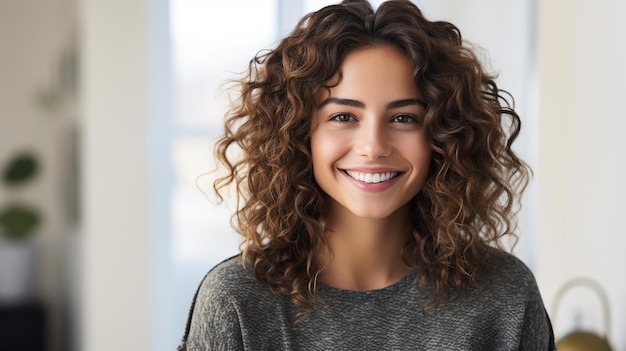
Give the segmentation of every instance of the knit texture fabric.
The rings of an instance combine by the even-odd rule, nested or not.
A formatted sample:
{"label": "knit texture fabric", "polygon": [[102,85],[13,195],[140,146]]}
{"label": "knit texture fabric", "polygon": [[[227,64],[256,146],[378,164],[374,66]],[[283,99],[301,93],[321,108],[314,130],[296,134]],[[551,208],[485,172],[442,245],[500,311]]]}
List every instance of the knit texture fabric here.
{"label": "knit texture fabric", "polygon": [[532,273],[521,261],[509,254],[498,253],[494,255],[495,273],[486,271],[477,279],[481,288],[469,288],[464,296],[451,299],[438,307],[422,308],[432,296],[432,291],[419,292],[416,285],[417,273],[411,272],[397,282],[383,289],[367,291],[343,290],[324,285],[318,286],[318,294],[325,303],[325,307],[316,308],[309,317],[296,324],[292,320],[300,309],[283,296],[271,292],[267,286],[258,282],[249,270],[243,268],[239,256],[228,259],[212,269],[201,283],[192,304],[184,337],[178,350],[374,350],[527,350],[532,351],[555,350],[552,328]]}

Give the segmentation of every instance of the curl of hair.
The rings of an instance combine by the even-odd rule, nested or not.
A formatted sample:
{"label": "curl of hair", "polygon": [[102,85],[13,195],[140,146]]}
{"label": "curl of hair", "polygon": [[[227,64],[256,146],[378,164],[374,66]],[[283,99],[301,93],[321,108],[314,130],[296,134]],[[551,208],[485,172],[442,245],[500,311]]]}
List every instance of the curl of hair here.
{"label": "curl of hair", "polygon": [[422,190],[411,202],[412,239],[403,250],[405,261],[421,273],[422,284],[435,284],[442,303],[449,298],[452,291],[464,291],[468,284],[474,283],[478,271],[489,266],[489,246],[501,249],[500,240],[505,235],[514,235],[519,198],[527,184],[531,170],[516,155],[511,147],[520,132],[520,119],[495,83],[495,78],[484,71],[473,51],[465,46],[458,28],[447,22],[427,20],[416,6],[407,0],[385,1],[375,12],[366,0],[348,0],[306,15],[291,33],[273,49],[258,55],[251,62],[244,78],[238,81],[239,95],[225,119],[225,132],[216,145],[216,157],[229,173],[213,184],[219,198],[225,187],[235,184],[237,192],[237,210],[233,218],[234,228],[243,236],[242,257],[244,264],[250,265],[256,278],[309,313],[317,301],[315,287],[318,275],[325,267],[314,258],[322,250],[329,250],[324,234],[323,219],[328,208],[327,197],[314,180],[311,157],[310,136],[317,92],[338,72],[343,58],[354,49],[379,45],[392,45],[400,49],[412,63],[414,82],[421,91],[427,106],[423,124],[433,151],[429,177]]}

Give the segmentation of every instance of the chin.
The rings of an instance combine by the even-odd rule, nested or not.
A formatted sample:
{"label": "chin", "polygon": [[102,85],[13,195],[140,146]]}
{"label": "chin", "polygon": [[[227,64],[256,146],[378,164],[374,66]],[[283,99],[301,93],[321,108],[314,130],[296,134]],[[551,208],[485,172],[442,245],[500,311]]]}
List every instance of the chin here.
{"label": "chin", "polygon": [[383,220],[388,218],[392,216],[396,211],[396,210],[385,209],[381,209],[373,212],[371,208],[366,208],[364,209],[350,209],[350,211],[355,217],[363,219],[374,220]]}

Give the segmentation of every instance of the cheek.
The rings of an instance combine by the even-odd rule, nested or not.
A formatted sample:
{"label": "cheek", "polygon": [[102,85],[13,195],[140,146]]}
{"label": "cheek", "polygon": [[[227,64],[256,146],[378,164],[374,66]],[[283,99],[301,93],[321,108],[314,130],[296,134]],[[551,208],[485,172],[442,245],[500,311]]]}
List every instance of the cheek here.
{"label": "cheek", "polygon": [[327,168],[333,165],[336,160],[340,158],[341,152],[343,147],[342,145],[342,138],[333,137],[330,133],[323,131],[319,131],[317,132],[313,132],[311,136],[311,150],[314,169],[319,168]]}
{"label": "cheek", "polygon": [[415,130],[410,132],[404,133],[399,133],[395,134],[390,138],[395,141],[395,146],[400,150],[406,151],[410,150],[411,153],[419,154],[423,154],[430,150],[430,145],[427,139],[423,130]]}
{"label": "cheek", "polygon": [[423,138],[420,143],[418,148],[420,156],[427,164],[430,164],[430,160],[432,156],[432,149],[430,143],[424,138]]}
{"label": "cheek", "polygon": [[[410,160],[415,166],[421,169],[428,169],[430,165],[432,154],[432,150],[430,144],[422,134],[416,141],[414,138],[412,144],[411,142],[412,147],[406,149],[406,158]],[[404,145],[409,145],[408,143]]]}

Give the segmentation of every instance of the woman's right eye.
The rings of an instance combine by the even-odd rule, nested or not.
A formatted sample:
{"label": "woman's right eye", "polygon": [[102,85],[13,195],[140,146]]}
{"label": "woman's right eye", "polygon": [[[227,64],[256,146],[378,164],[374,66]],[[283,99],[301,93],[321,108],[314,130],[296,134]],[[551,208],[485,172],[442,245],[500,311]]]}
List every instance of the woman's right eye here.
{"label": "woman's right eye", "polygon": [[333,121],[341,123],[345,123],[350,122],[355,120],[355,119],[352,115],[345,113],[339,113],[332,115],[330,118],[331,121]]}

